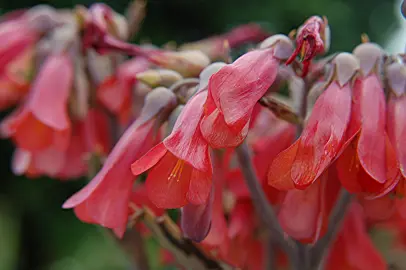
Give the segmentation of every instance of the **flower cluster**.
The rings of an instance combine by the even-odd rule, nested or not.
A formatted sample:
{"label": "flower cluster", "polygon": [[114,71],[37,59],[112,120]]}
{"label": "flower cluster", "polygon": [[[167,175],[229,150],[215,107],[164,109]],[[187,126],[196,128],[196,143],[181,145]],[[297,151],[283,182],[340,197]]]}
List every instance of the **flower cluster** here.
{"label": "flower cluster", "polygon": [[[254,24],[240,26],[225,34],[186,44],[170,50],[148,45],[139,46],[125,42],[129,37],[129,21],[103,4],[95,4],[87,8],[79,6],[69,11],[39,6],[12,16],[6,15],[0,24],[0,32],[6,42],[0,49],[0,109],[16,108],[0,124],[0,134],[14,141],[16,148],[11,167],[15,173],[35,177],[44,175],[60,179],[71,179],[89,175],[92,180],[64,203],[63,208],[72,208],[80,220],[110,228],[121,239],[145,214],[165,217],[167,209],[180,209],[181,215],[179,222],[183,240],[194,240],[193,246],[214,261],[245,269],[264,269],[269,243],[276,247],[274,264],[281,268],[294,265],[301,245],[312,246],[311,267],[318,266],[327,247],[323,243],[332,244],[325,261],[325,269],[386,269],[386,263],[374,247],[368,234],[369,229],[376,225],[403,233],[402,226],[406,221],[399,206],[404,203],[406,168],[406,147],[401,143],[406,134],[406,66],[402,55],[389,55],[378,45],[365,40],[352,51],[317,59],[329,50],[330,31],[326,17],[313,16],[297,29],[295,37],[281,34],[271,35]],[[254,43],[253,49],[231,61],[229,51],[245,43]],[[331,235],[337,205],[342,212],[343,224],[334,240]],[[155,230],[136,224],[136,228],[147,236]],[[285,82],[289,88],[289,95],[280,93]]]}

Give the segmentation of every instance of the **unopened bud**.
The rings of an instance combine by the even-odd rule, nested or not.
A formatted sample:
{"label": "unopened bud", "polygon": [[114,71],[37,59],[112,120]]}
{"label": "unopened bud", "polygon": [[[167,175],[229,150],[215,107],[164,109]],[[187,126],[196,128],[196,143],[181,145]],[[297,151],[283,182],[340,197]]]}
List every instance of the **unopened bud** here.
{"label": "unopened bud", "polygon": [[30,27],[32,27],[36,29],[41,32],[46,32],[55,27],[61,22],[57,12],[53,7],[46,5],[38,5],[28,10],[24,15],[28,19]]}
{"label": "unopened bud", "polygon": [[385,56],[385,53],[382,48],[378,45],[374,43],[363,43],[359,45],[353,50],[353,54],[359,59],[361,72],[362,72],[363,76],[366,76],[373,72],[375,67],[379,69],[374,71],[376,72],[380,72],[379,68],[380,69],[382,65],[384,56]]}
{"label": "unopened bud", "polygon": [[320,95],[322,94],[326,87],[326,82],[324,81],[319,81],[314,84],[309,91],[307,97],[307,110],[306,119],[309,117],[316,102]]}
{"label": "unopened bud", "polygon": [[200,51],[196,50],[189,50],[191,51],[168,52],[158,53],[151,55],[150,59],[156,64],[164,68],[170,69],[179,72],[182,76],[187,77],[194,77],[200,74],[201,71],[210,64],[210,60],[205,54]]}
{"label": "unopened bud", "polygon": [[72,25],[66,24],[66,25],[54,29],[51,33],[50,37],[52,52],[55,53],[61,53],[70,49],[73,45],[73,44],[77,39],[78,38],[77,34],[77,29]]}
{"label": "unopened bud", "polygon": [[403,0],[401,6],[401,12],[404,18],[406,18],[406,2]]}
{"label": "unopened bud", "polygon": [[101,55],[97,53],[93,50],[88,50],[87,53],[87,64],[90,77],[91,81],[97,86],[101,84],[105,78],[106,78],[114,73],[114,69],[111,57],[108,55]]}
{"label": "unopened bud", "polygon": [[186,105],[178,105],[171,113],[168,119],[168,124],[166,128],[166,136],[170,135],[179,116],[185,106]]}
{"label": "unopened bud", "polygon": [[162,86],[166,87],[170,87],[172,85],[176,82],[182,79],[182,76],[177,72],[172,70],[164,69],[157,69],[153,70],[151,69],[137,74],[136,77],[138,80],[152,87]]}
{"label": "unopened bud", "polygon": [[202,90],[207,88],[209,81],[212,75],[219,71],[222,67],[226,66],[226,63],[222,62],[215,62],[206,67],[200,74],[199,79],[200,79],[199,86],[199,90]]}
{"label": "unopened bud", "polygon": [[126,18],[122,15],[118,13],[113,11],[112,21],[110,22],[111,24],[110,28],[111,27],[109,32],[118,38],[122,40],[127,40],[129,36],[129,29],[128,24]]}
{"label": "unopened bud", "polygon": [[152,87],[140,81],[138,81],[134,86],[134,90],[137,96],[145,96],[150,92],[152,91]]}
{"label": "unopened bud", "polygon": [[271,36],[260,43],[259,47],[260,49],[264,49],[274,47],[274,56],[279,59],[284,60],[284,59],[288,59],[293,52],[294,47],[291,39],[285,35],[281,34],[279,34]]}
{"label": "unopened bud", "polygon": [[394,63],[390,65],[389,65],[386,70],[386,76],[388,84],[390,89],[396,96],[400,96],[406,93],[406,68],[404,64],[398,63]]}
{"label": "unopened bud", "polygon": [[163,110],[166,108],[173,108],[177,103],[177,99],[175,94],[167,88],[163,87],[159,87],[152,90],[145,98],[145,102],[139,117],[137,121],[141,125],[159,114]]}
{"label": "unopened bud", "polygon": [[358,59],[353,55],[349,53],[339,53],[335,58],[333,62],[334,62],[334,68],[335,68],[333,76],[336,75],[335,79],[336,79],[340,86],[343,86],[351,80],[358,71],[360,69],[360,65]]}

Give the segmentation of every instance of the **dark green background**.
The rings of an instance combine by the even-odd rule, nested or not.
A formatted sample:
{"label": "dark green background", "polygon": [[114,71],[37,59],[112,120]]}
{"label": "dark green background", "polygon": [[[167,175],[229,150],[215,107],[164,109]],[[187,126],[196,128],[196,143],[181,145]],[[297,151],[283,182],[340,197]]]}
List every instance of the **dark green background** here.
{"label": "dark green background", "polygon": [[[1,152],[0,159],[1,176],[0,191],[0,270],[25,269],[68,270],[103,270],[126,269],[126,260],[110,238],[106,236],[98,227],[80,223],[71,211],[63,210],[59,208],[66,199],[83,185],[85,181],[65,182],[49,179],[32,180],[13,176],[9,168],[13,147],[9,141],[0,141]],[[317,14],[327,16],[332,30],[332,51],[352,50],[359,42],[361,33],[366,32],[372,40],[379,43],[385,40],[396,27],[395,12],[400,12],[395,7],[394,0],[305,0],[286,0],[280,1],[258,0],[150,0],[148,4],[148,14],[138,38],[150,40],[159,45],[171,40],[178,42],[190,41],[226,31],[236,25],[254,21],[259,23],[273,32],[288,32],[302,23],[307,17]],[[68,1],[64,0],[46,1],[22,0],[1,0],[0,4],[1,12],[32,6],[38,4],[47,4],[60,8],[71,7],[76,4],[89,5],[95,1]],[[128,2],[123,0],[105,1],[118,11],[123,12]]]}

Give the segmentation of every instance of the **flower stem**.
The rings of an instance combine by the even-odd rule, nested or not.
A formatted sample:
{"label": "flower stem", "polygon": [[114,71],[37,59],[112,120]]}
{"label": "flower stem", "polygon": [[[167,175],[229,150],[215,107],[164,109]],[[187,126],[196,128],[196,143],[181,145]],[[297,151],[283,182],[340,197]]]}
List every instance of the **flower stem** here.
{"label": "flower stem", "polygon": [[270,234],[276,243],[281,247],[288,257],[291,264],[291,269],[296,270],[301,269],[301,267],[298,256],[296,245],[289,236],[286,236],[279,223],[276,214],[266,198],[259,181],[254,170],[251,160],[248,147],[245,142],[238,147],[236,149],[238,160],[247,185],[252,197],[253,203],[260,219],[269,230]]}

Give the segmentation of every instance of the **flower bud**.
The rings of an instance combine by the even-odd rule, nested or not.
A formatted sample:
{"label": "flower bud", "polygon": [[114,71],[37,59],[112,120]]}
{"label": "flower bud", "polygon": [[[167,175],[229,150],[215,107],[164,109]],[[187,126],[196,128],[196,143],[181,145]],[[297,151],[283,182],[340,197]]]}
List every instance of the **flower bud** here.
{"label": "flower bud", "polygon": [[[380,73],[383,62],[383,60],[385,53],[382,48],[378,45],[374,43],[362,43],[356,47],[353,51],[354,56],[355,56],[359,59],[361,72],[365,76],[369,75],[369,73],[373,72]],[[375,71],[374,68],[378,68]]]}
{"label": "flower bud", "polygon": [[215,62],[206,67],[200,74],[199,78],[200,80],[199,86],[199,90],[206,89],[207,89],[210,77],[215,73],[219,71],[222,67],[226,66],[226,63],[222,62]]}
{"label": "flower bud", "polygon": [[164,68],[174,70],[178,72],[185,77],[194,77],[198,75],[202,70],[210,64],[210,60],[205,54],[200,51],[196,50],[189,50],[191,51],[169,52],[158,52],[150,54],[150,60],[154,63]]}
{"label": "flower bud", "polygon": [[47,5],[38,5],[28,10],[24,15],[27,19],[29,23],[29,26],[32,27],[37,30],[44,33],[50,30],[58,25],[62,23],[59,16],[57,12],[54,8]]}
{"label": "flower bud", "polygon": [[171,113],[169,116],[168,120],[168,124],[166,128],[166,133],[165,137],[169,136],[171,133],[173,129],[178,117],[182,111],[185,106],[186,105],[178,105]]}
{"label": "flower bud", "polygon": [[404,94],[405,94],[406,88],[406,66],[400,63],[393,63],[386,68],[386,76],[388,85],[390,89],[395,95],[399,97]]}
{"label": "flower bud", "polygon": [[274,53],[275,57],[281,60],[284,60],[289,58],[289,57],[293,52],[293,44],[291,40],[286,35],[280,34],[275,35],[271,36],[260,43],[259,47],[260,49],[264,49],[274,47]]}
{"label": "flower bud", "polygon": [[151,87],[155,87],[160,86],[169,87],[176,82],[182,79],[182,76],[177,72],[172,70],[166,69],[154,69],[156,70],[151,69],[137,74],[136,77],[138,80],[150,86]]}
{"label": "flower bud", "polygon": [[145,98],[145,103],[142,109],[140,118],[136,119],[140,126],[141,125],[157,115],[158,113],[166,108],[173,108],[177,104],[176,97],[174,93],[168,89],[164,87],[159,87],[152,90]]}
{"label": "flower bud", "polygon": [[353,55],[349,53],[341,53],[337,55],[333,61],[334,65],[335,71],[332,75],[334,80],[335,78],[341,87],[343,86],[351,80],[358,71],[360,68],[360,64],[357,58]]}

